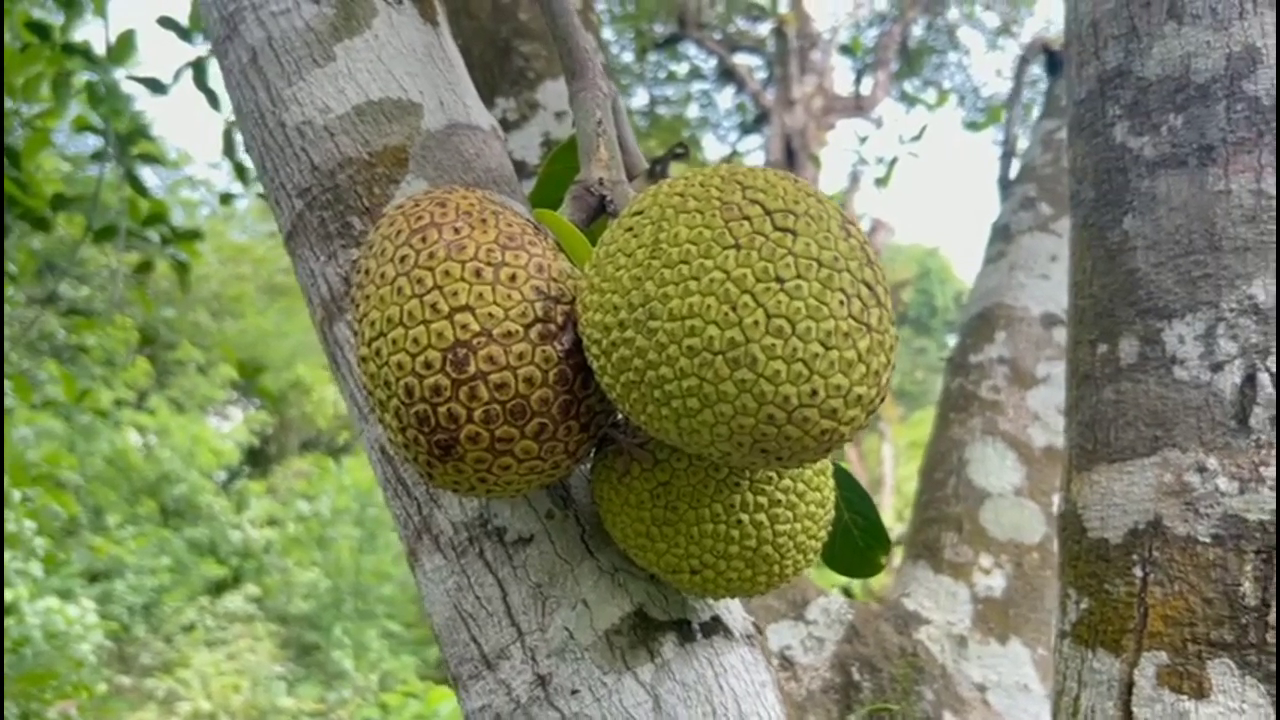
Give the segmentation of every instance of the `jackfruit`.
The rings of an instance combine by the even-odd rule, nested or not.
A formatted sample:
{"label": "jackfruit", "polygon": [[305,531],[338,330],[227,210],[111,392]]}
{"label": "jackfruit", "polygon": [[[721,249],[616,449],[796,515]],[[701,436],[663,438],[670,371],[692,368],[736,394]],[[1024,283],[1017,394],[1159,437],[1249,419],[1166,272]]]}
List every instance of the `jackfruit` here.
{"label": "jackfruit", "polygon": [[834,202],[798,177],[774,169],[719,165],[686,172],[644,190],[604,232],[584,273],[578,300],[579,331],[596,378],[619,411],[646,434],[678,448],[735,467],[754,469],[796,467],[827,457],[867,424],[887,394],[898,340],[888,287],[880,262],[859,226]]}
{"label": "jackfruit", "polygon": [[832,465],[827,459],[789,470],[741,470],[650,440],[636,447],[607,443],[594,456],[590,485],[604,528],[619,548],[640,567],[682,593],[706,598],[749,597],[770,592],[815,565],[834,520],[836,493]]}
{"label": "jackfruit", "polygon": [[356,260],[352,288],[359,371],[377,416],[392,442],[430,483],[459,495],[478,497],[516,497],[563,479],[587,455],[613,413],[586,363],[574,326],[572,276],[576,272],[559,253],[555,240],[542,228],[487,191],[463,187],[442,187],[421,192],[391,206],[373,227]]}

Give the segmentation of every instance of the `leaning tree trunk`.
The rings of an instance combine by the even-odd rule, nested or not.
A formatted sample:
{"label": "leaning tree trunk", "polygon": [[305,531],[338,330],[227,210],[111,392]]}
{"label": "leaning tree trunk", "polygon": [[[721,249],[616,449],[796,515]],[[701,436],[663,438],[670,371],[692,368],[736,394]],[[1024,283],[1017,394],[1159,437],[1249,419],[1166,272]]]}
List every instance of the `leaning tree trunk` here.
{"label": "leaning tree trunk", "polygon": [[338,8],[305,0],[201,0],[203,11],[250,156],[258,169],[332,370],[359,425],[464,710],[471,717],[695,717],[780,718],[783,714],[774,678],[754,627],[739,602],[692,603],[637,576],[605,538],[591,509],[581,477],[559,488],[511,501],[471,501],[431,490],[391,450],[358,380],[347,296],[354,249],[386,204],[412,190],[450,182],[490,188],[521,204],[522,193],[500,130],[470,82],[445,18],[433,3],[341,3]]}
{"label": "leaning tree trunk", "polygon": [[984,262],[966,306],[960,337],[949,364],[932,437],[925,454],[904,560],[888,602],[881,606],[857,605],[798,581],[785,592],[749,604],[774,654],[788,705],[795,717],[840,719],[877,703],[893,707],[890,717],[1031,720],[1050,718],[1051,640],[1057,600],[1054,501],[1064,463],[1063,415],[1066,335],[1068,214],[1065,82],[1054,76],[1020,170],[992,230]]}
{"label": "leaning tree trunk", "polygon": [[1072,172],[1072,307],[1068,412],[1069,468],[1061,523],[1063,620],[1057,646],[1057,718],[1275,718],[1276,691],[1276,4],[1220,0],[1190,0],[1175,4],[1078,1],[1067,3],[1067,42],[1073,53]]}

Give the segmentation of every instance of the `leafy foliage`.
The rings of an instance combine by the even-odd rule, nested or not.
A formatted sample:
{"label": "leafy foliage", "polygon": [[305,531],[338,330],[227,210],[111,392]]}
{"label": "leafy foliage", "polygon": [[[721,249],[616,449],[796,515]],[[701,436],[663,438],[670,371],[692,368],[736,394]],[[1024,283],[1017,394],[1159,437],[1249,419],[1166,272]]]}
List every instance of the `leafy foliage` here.
{"label": "leafy foliage", "polygon": [[233,212],[217,208],[218,189],[185,177],[180,158],[155,137],[118,78],[136,51],[133,33],[119,33],[101,55],[75,33],[77,23],[105,7],[66,3],[7,3],[6,22],[4,382],[5,718],[396,718],[402,720],[459,717],[390,517],[324,360],[284,250],[261,203],[252,201]]}

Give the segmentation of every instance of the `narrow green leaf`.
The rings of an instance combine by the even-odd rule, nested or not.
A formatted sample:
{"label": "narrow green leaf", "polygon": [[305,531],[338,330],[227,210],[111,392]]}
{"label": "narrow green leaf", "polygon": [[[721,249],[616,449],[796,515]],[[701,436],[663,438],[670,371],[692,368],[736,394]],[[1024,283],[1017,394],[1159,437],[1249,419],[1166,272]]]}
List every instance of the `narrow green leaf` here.
{"label": "narrow green leaf", "polygon": [[74,76],[72,72],[65,70],[55,74],[52,83],[52,93],[55,106],[61,110],[66,108],[70,101],[73,91],[73,86]]}
{"label": "narrow green leaf", "polygon": [[592,255],[592,246],[584,234],[571,222],[553,210],[542,208],[533,208],[533,217],[551,232],[557,239],[563,251],[573,264],[580,269],[585,268]]}
{"label": "narrow green leaf", "polygon": [[111,224],[105,224],[94,229],[91,234],[92,239],[96,242],[107,242],[115,240],[120,235],[121,229],[119,225]]}
{"label": "narrow green leaf", "polygon": [[117,66],[125,66],[135,58],[137,51],[137,31],[131,28],[122,32],[115,38],[107,52],[107,61]]}
{"label": "narrow green leaf", "polygon": [[127,78],[143,87],[153,94],[162,96],[167,95],[169,88],[168,84],[158,78],[147,76],[128,75]]}
{"label": "narrow green leaf", "polygon": [[563,202],[565,195],[579,173],[577,141],[576,135],[572,135],[550,152],[543,162],[529,196],[530,205],[534,208],[557,210]]}
{"label": "narrow green leaf", "polygon": [[184,42],[190,44],[193,40],[193,33],[189,28],[173,17],[166,15],[161,15],[154,20],[159,27],[169,32]]}
{"label": "narrow green leaf", "polygon": [[221,113],[221,103],[220,99],[209,83],[208,56],[201,56],[192,61],[191,65],[193,82],[197,90],[203,95],[206,102],[213,111]]}
{"label": "narrow green leaf", "polygon": [[37,40],[43,42],[52,42],[56,34],[56,30],[54,26],[42,20],[36,19],[28,19],[23,24],[23,28],[32,36]]}
{"label": "narrow green leaf", "polygon": [[200,4],[198,0],[191,0],[187,23],[189,30],[194,34],[203,34],[204,30],[204,26],[203,19],[200,8]]}
{"label": "narrow green leaf", "polygon": [[887,565],[892,542],[870,495],[860,483],[842,463],[834,463],[834,480],[837,492],[837,506],[832,530],[822,551],[822,561],[830,570],[848,578],[859,579],[871,578],[883,572]]}
{"label": "narrow green leaf", "polygon": [[590,244],[594,248],[598,243],[600,238],[608,226],[610,219],[606,213],[596,220],[587,230],[585,234]]}
{"label": "narrow green leaf", "polygon": [[236,129],[233,122],[225,123],[221,133],[221,153],[226,160],[231,163],[238,162],[238,147],[236,141]]}

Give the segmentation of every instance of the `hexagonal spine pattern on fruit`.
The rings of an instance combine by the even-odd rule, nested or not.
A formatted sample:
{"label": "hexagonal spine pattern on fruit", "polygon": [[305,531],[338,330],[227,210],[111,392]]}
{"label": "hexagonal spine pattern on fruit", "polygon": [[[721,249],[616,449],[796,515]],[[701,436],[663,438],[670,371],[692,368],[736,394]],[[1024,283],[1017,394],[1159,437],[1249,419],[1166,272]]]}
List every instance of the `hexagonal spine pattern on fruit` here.
{"label": "hexagonal spine pattern on fruit", "polygon": [[621,412],[649,435],[689,452],[743,468],[796,467],[828,456],[867,424],[886,397],[898,342],[892,305],[883,269],[864,234],[837,204],[794,175],[771,169],[721,165],[687,172],[644,191],[606,230],[584,274],[578,305],[580,330],[596,378]]}
{"label": "hexagonal spine pattern on fruit", "polygon": [[428,482],[460,495],[484,497],[515,497],[565,478],[588,453],[612,413],[585,360],[575,329],[570,281],[573,271],[545,230],[487,191],[447,186],[419,193],[392,206],[376,223],[357,256],[352,288],[360,373],[378,417],[394,444],[421,470]]}
{"label": "hexagonal spine pattern on fruit", "polygon": [[771,592],[811,567],[818,559],[834,519],[836,495],[831,463],[826,460],[789,470],[738,470],[652,440],[638,452],[613,443],[595,455],[590,486],[604,526],[619,548],[641,568],[683,593],[708,598],[749,597]]}

